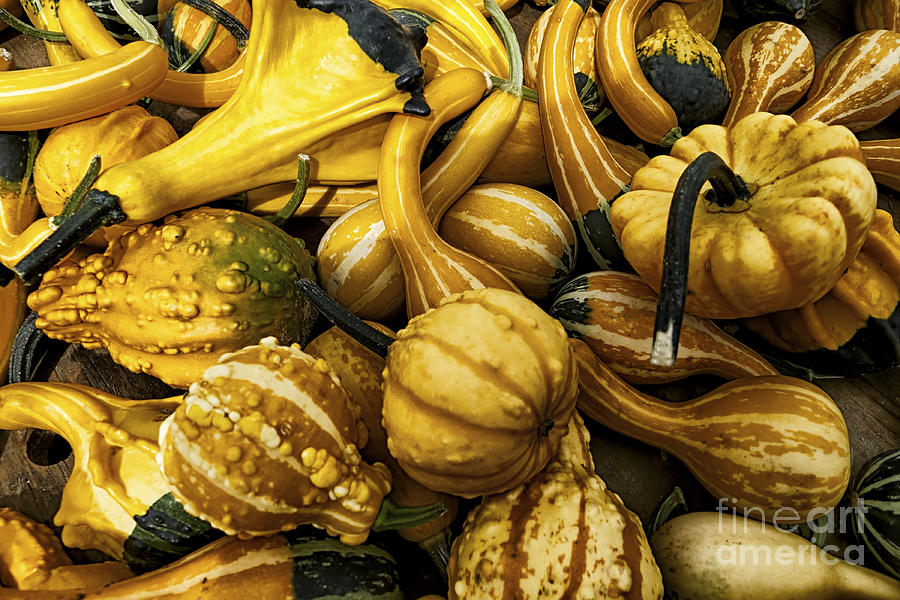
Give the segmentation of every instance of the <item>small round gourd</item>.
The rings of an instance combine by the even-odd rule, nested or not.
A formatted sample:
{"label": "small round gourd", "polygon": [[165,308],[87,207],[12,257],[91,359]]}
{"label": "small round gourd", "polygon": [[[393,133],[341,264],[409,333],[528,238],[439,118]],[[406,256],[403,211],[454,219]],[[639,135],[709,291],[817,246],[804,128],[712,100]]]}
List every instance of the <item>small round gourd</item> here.
{"label": "small round gourd", "polygon": [[577,393],[577,369],[563,326],[522,295],[488,287],[449,296],[439,306],[411,320],[390,346],[384,376],[383,422],[388,435],[388,449],[408,475],[431,489],[467,497],[504,491],[530,480],[556,453],[561,438],[565,434]]}
{"label": "small round gourd", "polygon": [[350,545],[364,542],[379,510],[382,498],[390,490],[390,474],[383,464],[368,465],[362,461],[358,448],[366,444],[367,430],[359,418],[359,408],[353,405],[328,364],[301,351],[299,345],[279,346],[272,336],[226,356],[206,371],[202,379],[191,386],[181,405],[160,429],[159,463],[176,496],[189,512],[230,534],[264,535],[292,529],[303,523],[317,524]]}

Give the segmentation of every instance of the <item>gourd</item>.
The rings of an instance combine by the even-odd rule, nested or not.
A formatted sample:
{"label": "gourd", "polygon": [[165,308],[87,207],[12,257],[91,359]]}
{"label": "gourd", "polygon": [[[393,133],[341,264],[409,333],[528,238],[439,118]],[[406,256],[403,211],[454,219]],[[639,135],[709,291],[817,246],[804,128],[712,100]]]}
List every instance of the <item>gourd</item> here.
{"label": "gourd", "polygon": [[900,107],[900,33],[886,30],[870,30],[850,37],[831,50],[818,65],[806,101],[791,114],[798,122],[815,119],[831,125],[841,124],[856,132],[863,131],[875,126]]}
{"label": "gourd", "polygon": [[679,516],[665,523],[651,538],[650,542],[661,571],[667,593],[697,600],[723,600],[737,598],[748,600],[763,600],[779,598],[838,600],[846,598],[873,600],[888,600],[897,598],[900,593],[900,582],[862,566],[854,564],[828,554],[803,538],[779,527],[733,515],[710,512],[697,512]]}
{"label": "gourd", "polygon": [[737,0],[734,5],[742,19],[747,22],[778,21],[794,24],[803,24],[808,17],[815,13],[821,3],[821,0]]}
{"label": "gourd", "polygon": [[639,520],[596,474],[589,447],[590,435],[576,412],[569,423],[568,432],[561,441],[558,456],[529,482],[504,493],[487,496],[468,515],[461,534],[454,542],[450,565],[449,599],[542,598],[662,598],[662,579]]}
{"label": "gourd", "polygon": [[775,368],[752,350],[726,334],[711,321],[686,314],[680,337],[679,357],[671,367],[657,367],[649,364],[657,294],[636,275],[610,271],[599,271],[580,275],[570,280],[559,292],[549,310],[549,314],[560,322],[570,335],[583,341],[613,371],[631,383],[662,383],[701,373],[712,373],[728,379],[759,375],[777,375]]}
{"label": "gourd", "polygon": [[312,276],[312,260],[302,244],[270,222],[250,214],[225,209],[201,208],[170,216],[158,224],[145,224],[111,241],[105,251],[79,259],[69,258],[46,273],[39,288],[30,294],[28,304],[37,314],[36,326],[50,337],[80,344],[87,348],[105,347],[115,361],[134,372],[146,372],[176,387],[187,387],[222,355],[272,335],[301,342],[306,340],[313,324],[314,310],[295,287],[299,278]]}
{"label": "gourd", "polygon": [[627,186],[631,177],[616,160],[603,140],[596,131],[578,99],[573,77],[572,52],[579,27],[585,16],[587,6],[571,0],[558,3],[552,9],[553,15],[544,35],[538,70],[538,92],[541,109],[540,116],[544,147],[559,202],[572,222],[590,256],[599,267],[608,269],[622,262],[621,248],[611,231],[609,223],[610,204]]}
{"label": "gourd", "polygon": [[534,300],[544,299],[567,280],[575,267],[577,252],[577,240],[575,232],[565,213],[551,198],[533,189],[513,184],[481,184],[470,187],[450,208],[441,219],[438,233],[447,242],[488,262],[510,278],[525,295]]}
{"label": "gourd", "polygon": [[[370,183],[351,186],[334,186],[312,185],[308,187],[303,199],[293,216],[328,217],[340,217],[352,209],[368,201],[377,199],[377,185]],[[296,182],[283,182],[246,191],[246,210],[258,215],[274,215],[283,208],[292,195]]]}
{"label": "gourd", "polygon": [[388,349],[384,379],[383,422],[388,438],[388,449],[405,472],[430,489],[467,497],[501,492],[523,484],[544,467],[555,454],[573,410],[577,386],[576,366],[563,328],[535,304],[515,292],[487,287],[449,296],[438,307],[411,319]]}
{"label": "gourd", "polygon": [[650,84],[673,109],[682,132],[686,132],[703,123],[718,122],[730,102],[731,92],[724,63],[718,51],[711,42],[691,28],[680,5],[673,2],[663,2],[652,14],[651,21],[656,30],[636,46],[637,59],[641,69]]}
{"label": "gourd", "polygon": [[[24,2],[20,1],[20,5],[34,26],[49,31],[62,32],[57,12],[57,2],[50,0],[39,0],[35,2]],[[69,45],[59,42],[45,41],[44,45],[50,66],[78,62],[81,58],[76,50]]]}
{"label": "gourd", "polygon": [[[130,105],[103,115],[61,126],[50,132],[37,155],[34,167],[34,188],[44,214],[53,217],[62,212],[68,198],[74,191],[87,171],[94,155],[100,155],[100,172],[117,164],[138,158],[167,146],[177,139],[178,135],[168,121],[160,117],[150,115],[143,107]],[[89,239],[92,246],[104,246],[108,240],[99,235]],[[122,227],[114,228],[106,234],[110,237],[115,237],[131,229]]]}
{"label": "gourd", "polygon": [[37,522],[10,508],[0,508],[0,561],[0,585],[21,590],[53,590],[100,587],[129,577],[134,574],[123,561],[107,561],[89,564],[73,565],[58,539],[49,527]]}
{"label": "gourd", "polygon": [[900,138],[893,139],[860,141],[860,146],[866,159],[866,163],[876,182],[896,190],[900,190]]}
{"label": "gourd", "polygon": [[[612,206],[611,223],[630,264],[653,289],[661,291],[654,352],[659,364],[671,364],[677,344],[681,308],[695,315],[710,318],[737,318],[796,308],[816,300],[832,288],[859,251],[874,215],[877,192],[856,140],[848,129],[813,121],[798,123],[788,116],[754,112],[729,128],[704,124],[674,144],[670,156],[657,156],[635,174],[629,191]],[[663,253],[671,267],[663,279]],[[703,189],[703,202],[691,204]]]}
{"label": "gourd", "polygon": [[[205,72],[219,71],[234,63],[240,52],[237,40],[227,29],[204,12],[183,2],[176,1],[172,5],[163,22],[159,25],[160,34],[171,60],[173,56],[189,56],[200,47],[209,31],[214,28],[214,33],[198,62]],[[221,0],[215,3],[246,28],[250,27],[252,16],[250,3],[246,0]]]}
{"label": "gourd", "polygon": [[12,53],[4,48],[0,47],[0,72],[9,70],[13,65],[14,59]]}
{"label": "gourd", "polygon": [[858,509],[852,521],[854,535],[859,542],[865,545],[867,556],[873,556],[884,571],[895,578],[900,578],[900,552],[897,542],[898,469],[900,469],[900,450],[893,449],[883,452],[867,460],[853,478],[850,488],[851,493],[850,505]]}
{"label": "gourd", "polygon": [[862,32],[871,29],[885,29],[895,31],[900,31],[900,4],[895,0],[857,0],[854,4],[854,21],[857,31]]}
{"label": "gourd", "polygon": [[725,71],[732,93],[732,97],[726,114],[722,121],[723,126],[730,127],[742,118],[756,112],[783,113],[795,105],[805,94],[812,82],[815,68],[815,58],[812,46],[802,30],[791,24],[775,21],[767,21],[750,27],[739,33],[729,45],[724,54]]}
{"label": "gourd", "polygon": [[[429,113],[421,93],[422,68],[415,55],[416,49],[407,31],[382,10],[365,0],[343,0],[336,4],[313,0],[300,6],[286,0],[260,0],[254,4],[254,17],[240,85],[226,103],[173,144],[139,159],[115,165],[99,176],[79,212],[83,216],[70,227],[63,225],[13,270],[30,281],[53,265],[96,226],[125,220],[127,225],[138,225],[184,209],[269,183],[294,179],[297,153],[333,133],[381,114],[402,111],[420,115]],[[243,161],[246,155],[258,156],[261,160]]]}
{"label": "gourd", "polygon": [[[711,42],[715,41],[721,20],[724,4],[723,0],[699,0],[687,3],[681,3],[681,7],[691,28]],[[636,26],[636,41],[640,42],[655,30],[651,22],[652,8],[650,12],[644,15]]]}
{"label": "gourd", "polygon": [[580,385],[578,408],[587,416],[616,431],[669,452],[681,460],[708,491],[739,510],[745,509],[766,520],[776,517],[783,523],[804,521],[811,511],[827,510],[839,502],[848,484],[850,476],[850,444],[846,424],[838,407],[821,389],[805,381],[783,376],[758,376],[735,379],[696,399],[678,403],[669,403],[633,389],[612,372],[583,342],[572,340],[578,362]]}

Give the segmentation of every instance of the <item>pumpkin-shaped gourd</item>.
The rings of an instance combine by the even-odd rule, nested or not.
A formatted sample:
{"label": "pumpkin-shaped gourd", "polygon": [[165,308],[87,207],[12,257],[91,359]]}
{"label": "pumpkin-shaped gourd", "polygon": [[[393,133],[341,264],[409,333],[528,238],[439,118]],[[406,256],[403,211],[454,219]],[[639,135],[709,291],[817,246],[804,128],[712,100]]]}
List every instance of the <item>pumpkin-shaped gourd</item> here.
{"label": "pumpkin-shaped gourd", "polygon": [[818,65],[805,102],[791,114],[798,122],[815,119],[831,125],[844,125],[853,131],[863,131],[874,127],[900,107],[900,32],[879,29],[862,32],[846,39],[828,53]]}
{"label": "pumpkin-shaped gourd", "polygon": [[499,598],[598,599],[628,598],[654,600],[662,597],[662,579],[639,520],[595,473],[589,447],[590,435],[576,412],[569,423],[568,432],[561,442],[558,456],[528,483],[501,494],[487,496],[467,517],[462,533],[454,542],[449,574],[449,599],[491,600]]}
{"label": "pumpkin-shaped gourd", "polygon": [[572,336],[583,340],[607,366],[631,383],[658,383],[672,381],[700,373],[711,373],[728,378],[756,375],[777,375],[775,368],[752,350],[726,334],[710,321],[686,314],[680,337],[679,358],[671,367],[657,367],[650,364],[657,295],[638,275],[609,271],[598,271],[574,277],[560,291],[549,311],[550,315],[558,319]]}
{"label": "pumpkin-shaped gourd", "polygon": [[856,0],[854,6],[854,21],[857,31],[861,32],[872,29],[885,29],[900,32],[900,0]]}
{"label": "pumpkin-shaped gourd", "polygon": [[729,45],[723,57],[732,94],[732,98],[722,124],[727,127],[732,125],[745,116],[760,111],[782,113],[794,106],[804,95],[812,82],[815,66],[815,58],[812,45],[801,29],[791,24],[775,21],[768,21],[750,27],[739,34]]}
{"label": "pumpkin-shaped gourd", "polygon": [[[704,124],[676,142],[669,156],[657,156],[635,174],[630,190],[612,205],[611,222],[629,262],[651,287],[660,290],[664,251],[690,250],[690,259],[677,263],[688,269],[685,311],[709,318],[739,318],[798,307],[816,300],[830,290],[859,251],[874,215],[877,192],[856,140],[850,130],[813,121],[799,124],[789,116],[755,112],[729,128]],[[699,190],[701,197],[693,207],[688,202],[669,231],[685,234],[681,241],[665,241],[670,209],[676,214],[681,199],[696,198]],[[712,160],[718,155],[725,168],[714,167]]]}
{"label": "pumpkin-shaped gourd", "polygon": [[568,278],[575,267],[577,244],[575,231],[566,214],[552,199],[542,193],[527,187],[514,184],[480,184],[472,187],[456,201],[442,218],[438,232],[449,243],[487,261],[511,279],[527,297],[537,300],[545,298]]}
{"label": "pumpkin-shaped gourd", "polygon": [[723,61],[718,51],[711,42],[691,28],[680,5],[673,2],[665,2],[654,11],[651,20],[656,30],[636,46],[638,62],[648,82],[674,110],[682,132],[686,132],[703,123],[718,122],[728,105],[731,95]]}
{"label": "pumpkin-shaped gourd", "polygon": [[[202,67],[201,71],[210,72],[223,70],[237,59],[240,52],[240,48],[233,34],[215,19],[201,10],[184,2],[176,1],[172,5],[164,21],[159,25],[160,35],[174,68],[177,67],[202,46],[211,29],[215,30],[198,62]],[[252,16],[251,6],[249,0],[210,0],[246,29],[250,28]]]}
{"label": "pumpkin-shaped gourd", "polygon": [[358,449],[366,443],[367,430],[359,418],[359,408],[353,404],[326,362],[303,353],[298,345],[281,346],[270,336],[256,344],[226,355],[191,386],[182,403],[160,428],[160,466],[176,498],[191,512],[229,534],[265,535],[295,528],[302,523],[314,523],[349,544],[363,543],[379,511],[382,499],[390,488],[390,473],[383,464],[369,465],[363,462]]}
{"label": "pumpkin-shaped gourd", "polygon": [[269,334],[304,343],[313,324],[314,310],[295,287],[299,277],[313,277],[311,259],[303,245],[273,224],[255,215],[225,209],[201,208],[166,217],[161,224],[145,224],[111,241],[105,251],[79,260],[69,259],[47,272],[40,287],[29,296],[29,306],[39,314],[35,324],[50,337],[93,348],[105,347],[115,361],[134,372],[147,372],[176,387],[187,387],[224,353],[244,347]]}
{"label": "pumpkin-shaped gourd", "polygon": [[524,296],[510,291],[488,288],[451,295],[436,308],[412,319],[389,348],[385,373],[383,415],[389,450],[408,474],[431,489],[468,497],[503,491],[524,483],[544,467],[555,454],[574,407],[577,381],[574,359],[562,326]]}
{"label": "pumpkin-shaped gourd", "polygon": [[900,526],[900,449],[891,449],[872,457],[863,464],[851,483],[850,502],[858,511],[852,521],[854,534],[857,540],[864,544],[868,555],[873,556],[884,571],[900,580],[900,547],[897,543]]}
{"label": "pumpkin-shaped gourd", "polygon": [[[142,157],[167,146],[179,138],[169,121],[150,114],[138,105],[130,105],[105,115],[79,121],[53,129],[42,146],[35,161],[34,172],[35,190],[42,209],[47,216],[55,216],[61,213],[67,200],[87,172],[93,156],[100,155],[100,173],[114,165]],[[104,236],[97,234],[88,239],[92,246],[103,246],[107,240],[128,230],[123,227],[115,227]]]}

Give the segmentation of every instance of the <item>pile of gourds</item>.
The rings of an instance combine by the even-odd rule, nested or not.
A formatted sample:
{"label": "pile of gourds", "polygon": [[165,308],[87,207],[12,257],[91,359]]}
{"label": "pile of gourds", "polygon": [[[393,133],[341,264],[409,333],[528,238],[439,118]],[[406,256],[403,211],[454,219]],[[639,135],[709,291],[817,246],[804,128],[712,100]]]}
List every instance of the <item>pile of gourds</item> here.
{"label": "pile of gourds", "polygon": [[[0,283],[0,430],[35,428],[57,433],[72,447],[73,467],[53,522],[61,536],[21,514],[0,507],[0,598],[241,597],[404,597],[403,561],[380,546],[396,534],[430,555],[442,579],[434,589],[449,598],[697,598],[900,597],[900,531],[896,452],[876,456],[854,475],[847,422],[833,399],[803,376],[875,372],[899,365],[900,237],[890,213],[876,208],[880,185],[900,191],[900,142],[859,137],[900,109],[900,1],[855,0],[857,31],[817,62],[801,24],[818,6],[812,0],[611,0],[603,7],[572,0],[543,5],[522,49],[505,13],[516,0],[182,0],[147,3],[28,0],[4,8],[1,21],[44,40],[49,66],[17,70],[0,54]],[[746,517],[730,534],[714,512],[693,512],[648,529],[596,472],[585,418],[677,457],[709,493]],[[137,401],[75,383],[31,381],[42,336],[105,351],[116,363],[180,390],[169,398]],[[843,506],[873,507],[853,525],[876,571],[840,561],[781,528]],[[728,381],[682,403],[664,401],[648,391],[702,373]],[[801,548],[791,563],[730,565],[721,554],[742,546],[758,549]],[[309,217],[330,219],[315,250],[288,232]],[[728,10],[741,30],[722,53],[713,42]],[[62,546],[102,551],[109,562],[73,565]],[[164,105],[193,109],[189,131],[157,115]]]}

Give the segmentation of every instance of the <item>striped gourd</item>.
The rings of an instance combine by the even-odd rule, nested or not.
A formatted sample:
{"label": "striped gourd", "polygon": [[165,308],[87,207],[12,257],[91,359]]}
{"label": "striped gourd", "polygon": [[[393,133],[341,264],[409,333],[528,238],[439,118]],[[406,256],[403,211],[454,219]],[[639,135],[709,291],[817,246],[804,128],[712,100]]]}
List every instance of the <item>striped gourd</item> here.
{"label": "striped gourd", "polygon": [[876,182],[896,190],[900,191],[900,138],[872,141],[860,141],[860,146],[866,159],[866,163]]}
{"label": "striped gourd", "polygon": [[570,421],[567,435],[562,439],[558,456],[527,484],[501,494],[487,496],[468,516],[460,536],[454,542],[449,571],[449,599],[494,600],[504,598],[540,598],[544,599],[603,598],[657,599],[662,597],[662,579],[639,520],[605,484],[595,472],[589,445],[590,435],[577,413]]}
{"label": "striped gourd", "polygon": [[[185,60],[202,45],[205,38],[212,28],[216,29],[198,61],[204,72],[220,71],[235,62],[240,52],[237,42],[234,37],[224,26],[217,24],[216,20],[202,11],[184,2],[176,1],[172,5],[163,23],[159,26],[161,38],[170,56],[170,62],[176,66]],[[211,0],[242,24],[249,30],[252,18],[252,12],[249,0]]]}
{"label": "striped gourd", "polygon": [[190,512],[229,534],[264,535],[289,530],[306,523],[316,524],[349,545],[364,542],[380,508],[382,498],[390,490],[390,473],[381,462],[371,466],[363,462],[358,451],[365,442],[365,427],[359,420],[359,409],[353,405],[328,364],[305,353],[297,345],[281,346],[271,337],[224,356],[191,386],[177,410],[160,426],[158,461],[175,497]]}
{"label": "striped gourd", "polygon": [[873,556],[885,571],[900,580],[900,449],[893,449],[881,453],[867,460],[853,478],[851,486],[851,505],[857,509],[853,522],[853,531],[857,539],[865,545],[867,556]]}
{"label": "striped gourd", "polygon": [[610,203],[628,186],[631,176],[617,161],[591,122],[578,97],[573,77],[572,53],[580,24],[585,17],[587,7],[573,0],[562,0],[549,10],[554,14],[544,34],[537,79],[544,147],[559,202],[574,225],[591,257],[601,268],[608,269],[623,261],[622,252],[609,224]]}
{"label": "striped gourd", "polygon": [[900,0],[856,0],[854,6],[854,21],[857,31],[861,32],[872,29],[885,29],[900,32]]}
{"label": "striped gourd", "polygon": [[580,391],[577,407],[587,415],[615,431],[665,450],[681,460],[709,492],[729,505],[752,511],[752,516],[770,520],[777,514],[782,522],[803,522],[812,511],[826,510],[839,502],[848,484],[850,476],[850,445],[846,423],[838,407],[821,389],[805,381],[782,376],[745,377],[731,381],[696,399],[678,403],[669,403],[633,389],[608,368],[585,343],[573,340],[579,367]]}
{"label": "striped gourd", "polygon": [[411,319],[389,348],[384,376],[383,424],[388,435],[388,449],[408,475],[433,490],[469,497],[504,491],[523,484],[543,468],[555,455],[574,408],[577,385],[576,363],[562,326],[520,293],[487,287],[449,296],[436,308]]}
{"label": "striped gourd", "polygon": [[[108,32],[118,40],[129,41],[140,39],[137,34],[122,18],[115,9],[111,0],[85,0],[85,2],[99,18]],[[147,20],[153,27],[158,27],[164,20],[166,15],[175,0],[126,0],[126,4]]]}
{"label": "striped gourd", "polygon": [[584,341],[609,368],[632,383],[657,383],[675,380],[699,373],[712,373],[727,378],[758,375],[778,375],[777,371],[764,359],[723,332],[709,320],[685,315],[679,342],[678,358],[672,367],[656,367],[649,364],[658,296],[638,275],[609,271],[582,274],[568,282],[562,289],[549,310],[551,315],[559,320],[570,334]]}
{"label": "striped gourd", "polygon": [[900,107],[900,33],[887,30],[870,30],[858,34],[842,42],[825,56],[818,66],[805,103],[791,114],[798,122],[815,119],[828,124],[843,125],[854,131],[862,131],[875,126]]}
{"label": "striped gourd", "polygon": [[545,298],[568,278],[575,266],[577,245],[576,235],[569,220],[558,204],[542,193],[527,187],[514,184],[483,184],[473,186],[454,203],[441,220],[439,234],[450,244],[484,259],[510,278],[526,296],[536,300]]}
{"label": "striped gourd", "polygon": [[780,113],[792,108],[804,95],[812,82],[815,68],[815,59],[812,45],[801,29],[791,24],[775,21],[767,21],[750,27],[739,34],[729,45],[723,57],[732,94],[732,98],[722,124],[728,128],[746,115],[760,111]]}
{"label": "striped gourd", "polygon": [[[368,201],[377,199],[377,187],[374,183],[342,186],[309,185],[300,205],[292,216],[333,218],[342,216],[350,210]],[[259,215],[273,215],[278,213],[288,202],[296,186],[296,182],[283,182],[246,191],[246,210]]]}

